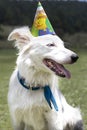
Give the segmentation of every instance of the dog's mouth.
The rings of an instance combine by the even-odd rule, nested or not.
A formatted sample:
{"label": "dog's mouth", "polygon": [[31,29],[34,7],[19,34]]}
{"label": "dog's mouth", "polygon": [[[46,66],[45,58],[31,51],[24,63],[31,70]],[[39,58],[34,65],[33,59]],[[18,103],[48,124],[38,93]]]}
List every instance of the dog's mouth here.
{"label": "dog's mouth", "polygon": [[43,62],[49,69],[53,71],[56,75],[61,77],[65,77],[69,79],[71,76],[70,72],[61,64],[58,63],[51,59],[44,59]]}

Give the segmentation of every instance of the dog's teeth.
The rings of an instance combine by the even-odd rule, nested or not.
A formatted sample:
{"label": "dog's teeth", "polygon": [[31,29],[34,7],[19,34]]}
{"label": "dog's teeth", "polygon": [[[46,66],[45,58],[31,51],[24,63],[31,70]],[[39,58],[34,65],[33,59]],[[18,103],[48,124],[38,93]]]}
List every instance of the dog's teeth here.
{"label": "dog's teeth", "polygon": [[56,70],[56,67],[54,65],[53,68],[54,69]]}
{"label": "dog's teeth", "polygon": [[63,75],[65,74],[61,71],[60,74]]}
{"label": "dog's teeth", "polygon": [[53,64],[49,61],[48,64],[51,65]]}
{"label": "dog's teeth", "polygon": [[51,69],[53,66],[53,64],[49,61],[48,60],[48,64],[50,67]]}

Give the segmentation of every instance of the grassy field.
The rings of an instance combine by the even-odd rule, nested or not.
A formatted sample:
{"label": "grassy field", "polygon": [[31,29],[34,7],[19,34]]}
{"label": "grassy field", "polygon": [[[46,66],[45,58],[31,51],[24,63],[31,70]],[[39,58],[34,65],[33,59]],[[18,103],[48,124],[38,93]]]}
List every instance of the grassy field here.
{"label": "grassy field", "polygon": [[[60,88],[65,96],[67,100],[71,105],[80,107],[80,108],[82,112],[84,122],[85,130],[87,130],[87,50],[76,50],[76,51],[79,55],[80,58],[79,58],[78,62],[72,65],[67,66],[71,72],[72,74],[72,78],[70,80],[64,79],[60,79]],[[7,96],[9,80],[11,74],[14,69],[15,65],[16,53],[16,51],[11,49],[0,49],[0,130],[12,130],[10,119],[8,107],[7,102]]]}

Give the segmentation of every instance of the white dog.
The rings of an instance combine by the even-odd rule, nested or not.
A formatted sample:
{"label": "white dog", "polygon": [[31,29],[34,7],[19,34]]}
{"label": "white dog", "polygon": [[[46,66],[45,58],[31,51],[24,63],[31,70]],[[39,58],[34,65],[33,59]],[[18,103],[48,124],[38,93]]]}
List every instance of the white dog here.
{"label": "white dog", "polygon": [[58,76],[63,77],[70,78],[70,72],[66,69],[64,68],[63,64],[70,64],[75,62],[78,58],[77,54],[65,48],[63,42],[58,36],[54,35],[50,35],[50,34],[42,36],[35,37],[34,38],[30,32],[28,27],[24,27],[22,28],[16,29],[9,35],[8,39],[9,41],[14,40],[16,40],[15,46],[19,49],[19,54],[17,60],[17,66],[11,77],[10,82],[10,84],[8,96],[8,102],[12,121],[14,129],[15,130],[83,130],[82,118],[79,110],[80,109],[71,107],[66,101],[64,97],[58,88]]}

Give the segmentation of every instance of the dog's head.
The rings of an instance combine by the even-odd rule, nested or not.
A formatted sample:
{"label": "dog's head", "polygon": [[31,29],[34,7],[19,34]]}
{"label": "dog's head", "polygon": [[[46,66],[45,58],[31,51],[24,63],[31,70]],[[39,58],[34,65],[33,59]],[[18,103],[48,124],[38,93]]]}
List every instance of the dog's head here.
{"label": "dog's head", "polygon": [[30,29],[26,27],[22,28],[16,29],[9,35],[8,40],[16,40],[16,42],[15,44],[19,50],[18,64],[21,60],[23,61],[22,63],[26,64],[26,65],[29,69],[29,67],[33,68],[32,67],[37,70],[46,72],[50,73],[54,73],[59,76],[64,77],[70,78],[70,72],[62,65],[65,64],[71,64],[77,61],[78,57],[77,54],[68,49],[65,48],[64,45],[63,41],[56,35],[50,35],[50,34],[42,36],[34,37],[32,35],[29,30]]}

